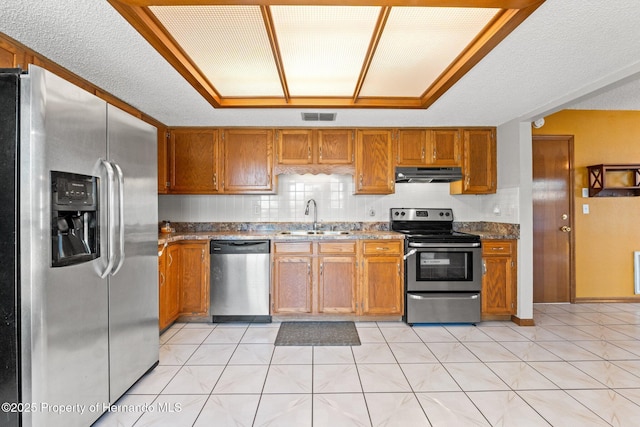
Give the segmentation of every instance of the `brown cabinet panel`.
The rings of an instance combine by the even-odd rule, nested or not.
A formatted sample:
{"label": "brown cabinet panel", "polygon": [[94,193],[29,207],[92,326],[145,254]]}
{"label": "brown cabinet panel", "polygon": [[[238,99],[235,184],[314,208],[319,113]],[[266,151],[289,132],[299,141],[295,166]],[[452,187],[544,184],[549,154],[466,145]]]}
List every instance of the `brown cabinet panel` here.
{"label": "brown cabinet panel", "polygon": [[158,172],[157,176],[158,182],[158,194],[165,194],[169,192],[170,185],[171,185],[169,177],[169,143],[168,128],[159,127],[157,133],[158,155],[157,153]]}
{"label": "brown cabinet panel", "polygon": [[356,263],[355,256],[324,256],[319,258],[318,308],[318,312],[323,313],[339,313],[344,314],[357,312],[355,304],[356,298]]}
{"label": "brown cabinet panel", "polygon": [[362,314],[402,314],[403,310],[402,297],[403,299],[403,287],[401,281],[402,273],[401,256],[364,256],[364,262],[362,287],[363,299],[363,307]]}
{"label": "brown cabinet panel", "polygon": [[426,164],[428,160],[432,160],[427,156],[428,142],[428,138],[429,132],[425,129],[399,129],[397,135],[397,145],[396,164],[400,166],[422,166]]}
{"label": "brown cabinet panel", "polygon": [[159,329],[163,330],[172,324],[177,318],[179,314],[179,288],[181,268],[180,265],[180,255],[177,245],[170,245],[165,248],[159,245],[158,251],[163,253],[158,257],[159,263]]}
{"label": "brown cabinet panel", "polygon": [[497,184],[496,149],[495,129],[465,129],[463,132],[463,159],[462,166],[463,180],[451,184],[451,194],[488,194],[496,192]]}
{"label": "brown cabinet panel", "polygon": [[311,264],[312,258],[309,256],[278,256],[274,258],[273,269],[273,313],[310,313],[312,308],[311,300],[312,298],[312,279]]}
{"label": "brown cabinet panel", "polygon": [[208,314],[209,308],[209,260],[208,241],[203,242],[183,243],[179,243],[180,250],[181,272],[180,313],[183,315],[194,315],[203,316]]}
{"label": "brown cabinet panel", "polygon": [[298,130],[286,129],[277,131],[277,163],[281,165],[301,165],[313,163],[312,152],[313,130]]}
{"label": "brown cabinet panel", "polygon": [[358,130],[356,141],[356,159],[355,194],[391,194],[394,190],[394,168],[392,158],[392,139],[390,130]]}
{"label": "brown cabinet panel", "polygon": [[230,193],[272,193],[275,187],[275,179],[273,175],[273,131],[262,129],[225,129],[223,133],[224,155],[224,170],[223,191]]}
{"label": "brown cabinet panel", "polygon": [[517,242],[514,240],[485,240],[483,243],[483,268],[482,291],[482,312],[483,316],[509,316],[516,313],[516,269],[517,251],[516,246]]}
{"label": "brown cabinet panel", "polygon": [[354,159],[353,142],[353,137],[354,131],[350,129],[332,129],[328,130],[317,130],[318,152],[318,158],[317,162],[320,164],[341,164],[348,165],[353,164]]}
{"label": "brown cabinet panel", "polygon": [[433,129],[431,132],[431,160],[426,163],[438,166],[461,166],[460,141],[460,131],[457,129]]}
{"label": "brown cabinet panel", "polygon": [[171,179],[170,192],[189,194],[207,194],[219,192],[219,155],[218,132],[212,129],[173,129],[170,136],[170,149]]}

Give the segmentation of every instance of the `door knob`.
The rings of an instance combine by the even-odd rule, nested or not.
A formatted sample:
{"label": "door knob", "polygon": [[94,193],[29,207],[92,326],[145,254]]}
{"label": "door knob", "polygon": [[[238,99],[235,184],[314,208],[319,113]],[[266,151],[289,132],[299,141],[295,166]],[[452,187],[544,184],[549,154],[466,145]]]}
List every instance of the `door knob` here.
{"label": "door knob", "polygon": [[567,233],[571,231],[571,227],[567,226],[563,226],[559,229],[563,232]]}

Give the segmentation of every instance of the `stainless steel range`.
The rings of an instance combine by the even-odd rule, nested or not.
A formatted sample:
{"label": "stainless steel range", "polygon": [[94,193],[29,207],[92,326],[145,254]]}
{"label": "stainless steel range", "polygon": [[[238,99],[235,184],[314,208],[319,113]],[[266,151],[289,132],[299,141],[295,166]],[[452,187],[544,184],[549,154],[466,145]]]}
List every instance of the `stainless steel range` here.
{"label": "stainless steel range", "polygon": [[390,226],[391,230],[405,234],[405,322],[411,325],[418,323],[473,323],[481,321],[481,283],[482,277],[480,236],[453,231],[453,213],[451,209],[409,208],[392,208],[391,213]]}

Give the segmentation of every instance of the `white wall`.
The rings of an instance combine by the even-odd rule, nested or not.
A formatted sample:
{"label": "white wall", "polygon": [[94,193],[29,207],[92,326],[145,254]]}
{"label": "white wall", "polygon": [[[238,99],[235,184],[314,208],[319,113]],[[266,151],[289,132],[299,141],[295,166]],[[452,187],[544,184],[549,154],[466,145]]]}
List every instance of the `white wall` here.
{"label": "white wall", "polygon": [[450,195],[448,183],[412,184],[397,184],[395,195],[353,195],[354,185],[352,175],[279,175],[277,195],[163,195],[159,197],[159,219],[180,222],[297,222],[312,221],[312,216],[304,216],[305,202],[312,197],[318,203],[318,219],[322,221],[388,221],[389,209],[396,207],[419,207],[452,208],[456,221],[486,221],[518,223],[519,192],[517,187],[499,188],[496,195]]}

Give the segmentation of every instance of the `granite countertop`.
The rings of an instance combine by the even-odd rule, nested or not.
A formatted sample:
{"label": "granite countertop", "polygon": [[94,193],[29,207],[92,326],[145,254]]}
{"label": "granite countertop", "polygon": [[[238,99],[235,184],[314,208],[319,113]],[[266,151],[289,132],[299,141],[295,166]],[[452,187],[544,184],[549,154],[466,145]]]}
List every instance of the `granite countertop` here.
{"label": "granite countertop", "polygon": [[285,234],[281,231],[204,231],[196,232],[187,231],[183,232],[176,232],[167,234],[163,233],[159,234],[159,244],[169,243],[184,240],[253,240],[266,239],[280,241],[322,240],[342,240],[365,239],[404,239],[404,235],[400,233],[389,231],[349,231],[349,234],[337,234],[297,235]]}

